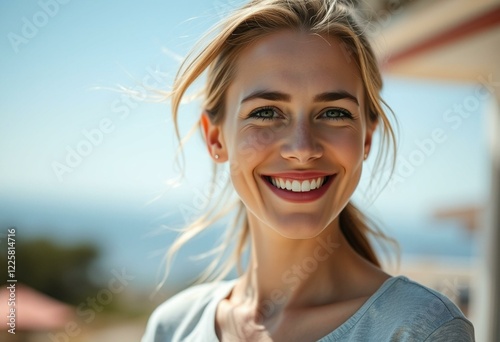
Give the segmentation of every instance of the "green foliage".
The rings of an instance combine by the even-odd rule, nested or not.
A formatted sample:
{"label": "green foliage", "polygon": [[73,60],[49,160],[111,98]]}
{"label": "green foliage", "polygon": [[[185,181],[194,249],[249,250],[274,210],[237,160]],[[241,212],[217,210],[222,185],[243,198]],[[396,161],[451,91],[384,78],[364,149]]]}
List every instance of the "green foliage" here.
{"label": "green foliage", "polygon": [[[26,240],[21,237],[16,237],[16,268],[15,277],[18,281],[52,297],[70,304],[76,305],[85,300],[87,296],[94,295],[99,288],[99,284],[93,284],[91,273],[99,254],[99,250],[95,245],[85,242],[70,246],[57,244],[46,239]],[[4,283],[7,276],[7,240],[3,236],[0,240],[0,264],[2,277],[0,278]],[[8,231],[4,228],[3,232]]]}

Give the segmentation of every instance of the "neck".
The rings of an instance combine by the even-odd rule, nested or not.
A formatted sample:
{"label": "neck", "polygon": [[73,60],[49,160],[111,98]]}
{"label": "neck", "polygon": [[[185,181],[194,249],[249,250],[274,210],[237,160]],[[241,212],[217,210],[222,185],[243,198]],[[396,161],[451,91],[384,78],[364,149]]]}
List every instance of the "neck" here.
{"label": "neck", "polygon": [[350,293],[349,284],[361,276],[356,270],[366,269],[368,262],[361,258],[348,244],[340,230],[338,220],[335,221],[320,234],[314,238],[296,240],[284,238],[269,227],[264,226],[259,220],[249,215],[252,246],[250,263],[247,270],[233,291],[233,295],[237,302],[244,303],[252,308],[261,319],[267,319],[278,314],[288,308],[313,306],[345,299]]}

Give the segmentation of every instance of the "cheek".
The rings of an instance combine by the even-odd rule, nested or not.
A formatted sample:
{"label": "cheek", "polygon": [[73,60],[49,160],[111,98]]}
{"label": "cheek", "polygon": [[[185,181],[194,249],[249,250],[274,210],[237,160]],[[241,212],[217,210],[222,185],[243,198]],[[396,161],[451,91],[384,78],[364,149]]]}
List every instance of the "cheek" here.
{"label": "cheek", "polygon": [[275,131],[270,128],[254,127],[248,127],[241,130],[235,135],[233,140],[229,143],[228,148],[230,163],[241,165],[250,165],[261,159],[266,155],[266,151],[271,151],[270,146],[273,145],[277,135]]}
{"label": "cheek", "polygon": [[352,168],[360,164],[361,164],[364,148],[363,147],[363,138],[360,131],[353,128],[344,128],[346,129],[341,129],[329,133],[331,134],[324,135],[327,145],[331,151],[342,164],[346,168]]}

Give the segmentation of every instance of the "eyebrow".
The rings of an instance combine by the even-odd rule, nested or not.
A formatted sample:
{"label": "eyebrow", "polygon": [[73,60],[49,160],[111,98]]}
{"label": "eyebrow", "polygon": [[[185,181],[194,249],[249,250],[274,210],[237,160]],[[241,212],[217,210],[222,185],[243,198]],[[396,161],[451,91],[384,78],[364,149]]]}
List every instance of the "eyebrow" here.
{"label": "eyebrow", "polygon": [[351,101],[355,103],[359,107],[359,103],[357,98],[353,95],[346,91],[336,91],[334,92],[326,92],[319,94],[314,97],[314,101],[317,102],[329,102],[338,100],[342,99],[346,99]]}
{"label": "eyebrow", "polygon": [[[256,90],[244,98],[241,103],[256,99],[263,99],[267,100],[276,101],[291,102],[291,96],[282,92],[265,90]],[[326,92],[319,94],[314,97],[314,102],[330,102],[345,99],[349,100],[359,106],[359,102],[355,96],[346,91],[340,90],[342,91],[336,91]]]}

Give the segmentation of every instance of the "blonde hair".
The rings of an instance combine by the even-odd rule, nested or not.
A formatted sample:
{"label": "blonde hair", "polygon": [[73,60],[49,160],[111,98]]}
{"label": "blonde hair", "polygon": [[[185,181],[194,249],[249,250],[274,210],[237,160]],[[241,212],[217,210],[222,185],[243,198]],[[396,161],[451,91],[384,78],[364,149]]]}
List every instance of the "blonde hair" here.
{"label": "blonde hair", "polygon": [[[356,64],[363,82],[367,104],[365,110],[367,121],[379,124],[377,128],[381,130],[380,148],[374,168],[374,172],[387,162],[389,147],[395,152],[396,144],[395,133],[383,108],[384,103],[380,96],[382,80],[375,56],[361,25],[357,21],[353,9],[339,1],[331,0],[254,0],[236,10],[207,34],[183,62],[175,79],[171,95],[172,114],[176,133],[182,150],[183,142],[177,124],[179,106],[189,87],[206,72],[206,84],[203,90],[204,99],[203,107],[214,124],[223,122],[225,113],[224,102],[227,90],[235,73],[235,62],[243,48],[264,36],[283,29],[302,30],[314,34],[336,37],[340,42],[347,59],[353,60]],[[167,256],[167,273],[172,257],[180,248],[193,237],[236,208],[236,218],[229,224],[226,240],[214,251],[220,253],[203,274],[200,281],[210,278],[222,279],[237,264],[241,273],[241,255],[248,244],[249,230],[245,207],[239,199],[231,206],[225,206],[231,195],[230,181],[228,176],[227,182],[218,199],[207,205],[206,212],[186,227],[171,247]],[[363,215],[350,201],[340,214],[340,227],[346,239],[356,252],[373,264],[380,266],[380,262],[369,240],[369,235],[385,240],[390,240]],[[222,266],[218,267],[224,253],[233,242],[237,242],[232,255]],[[213,185],[222,172],[220,165],[214,163]]]}

